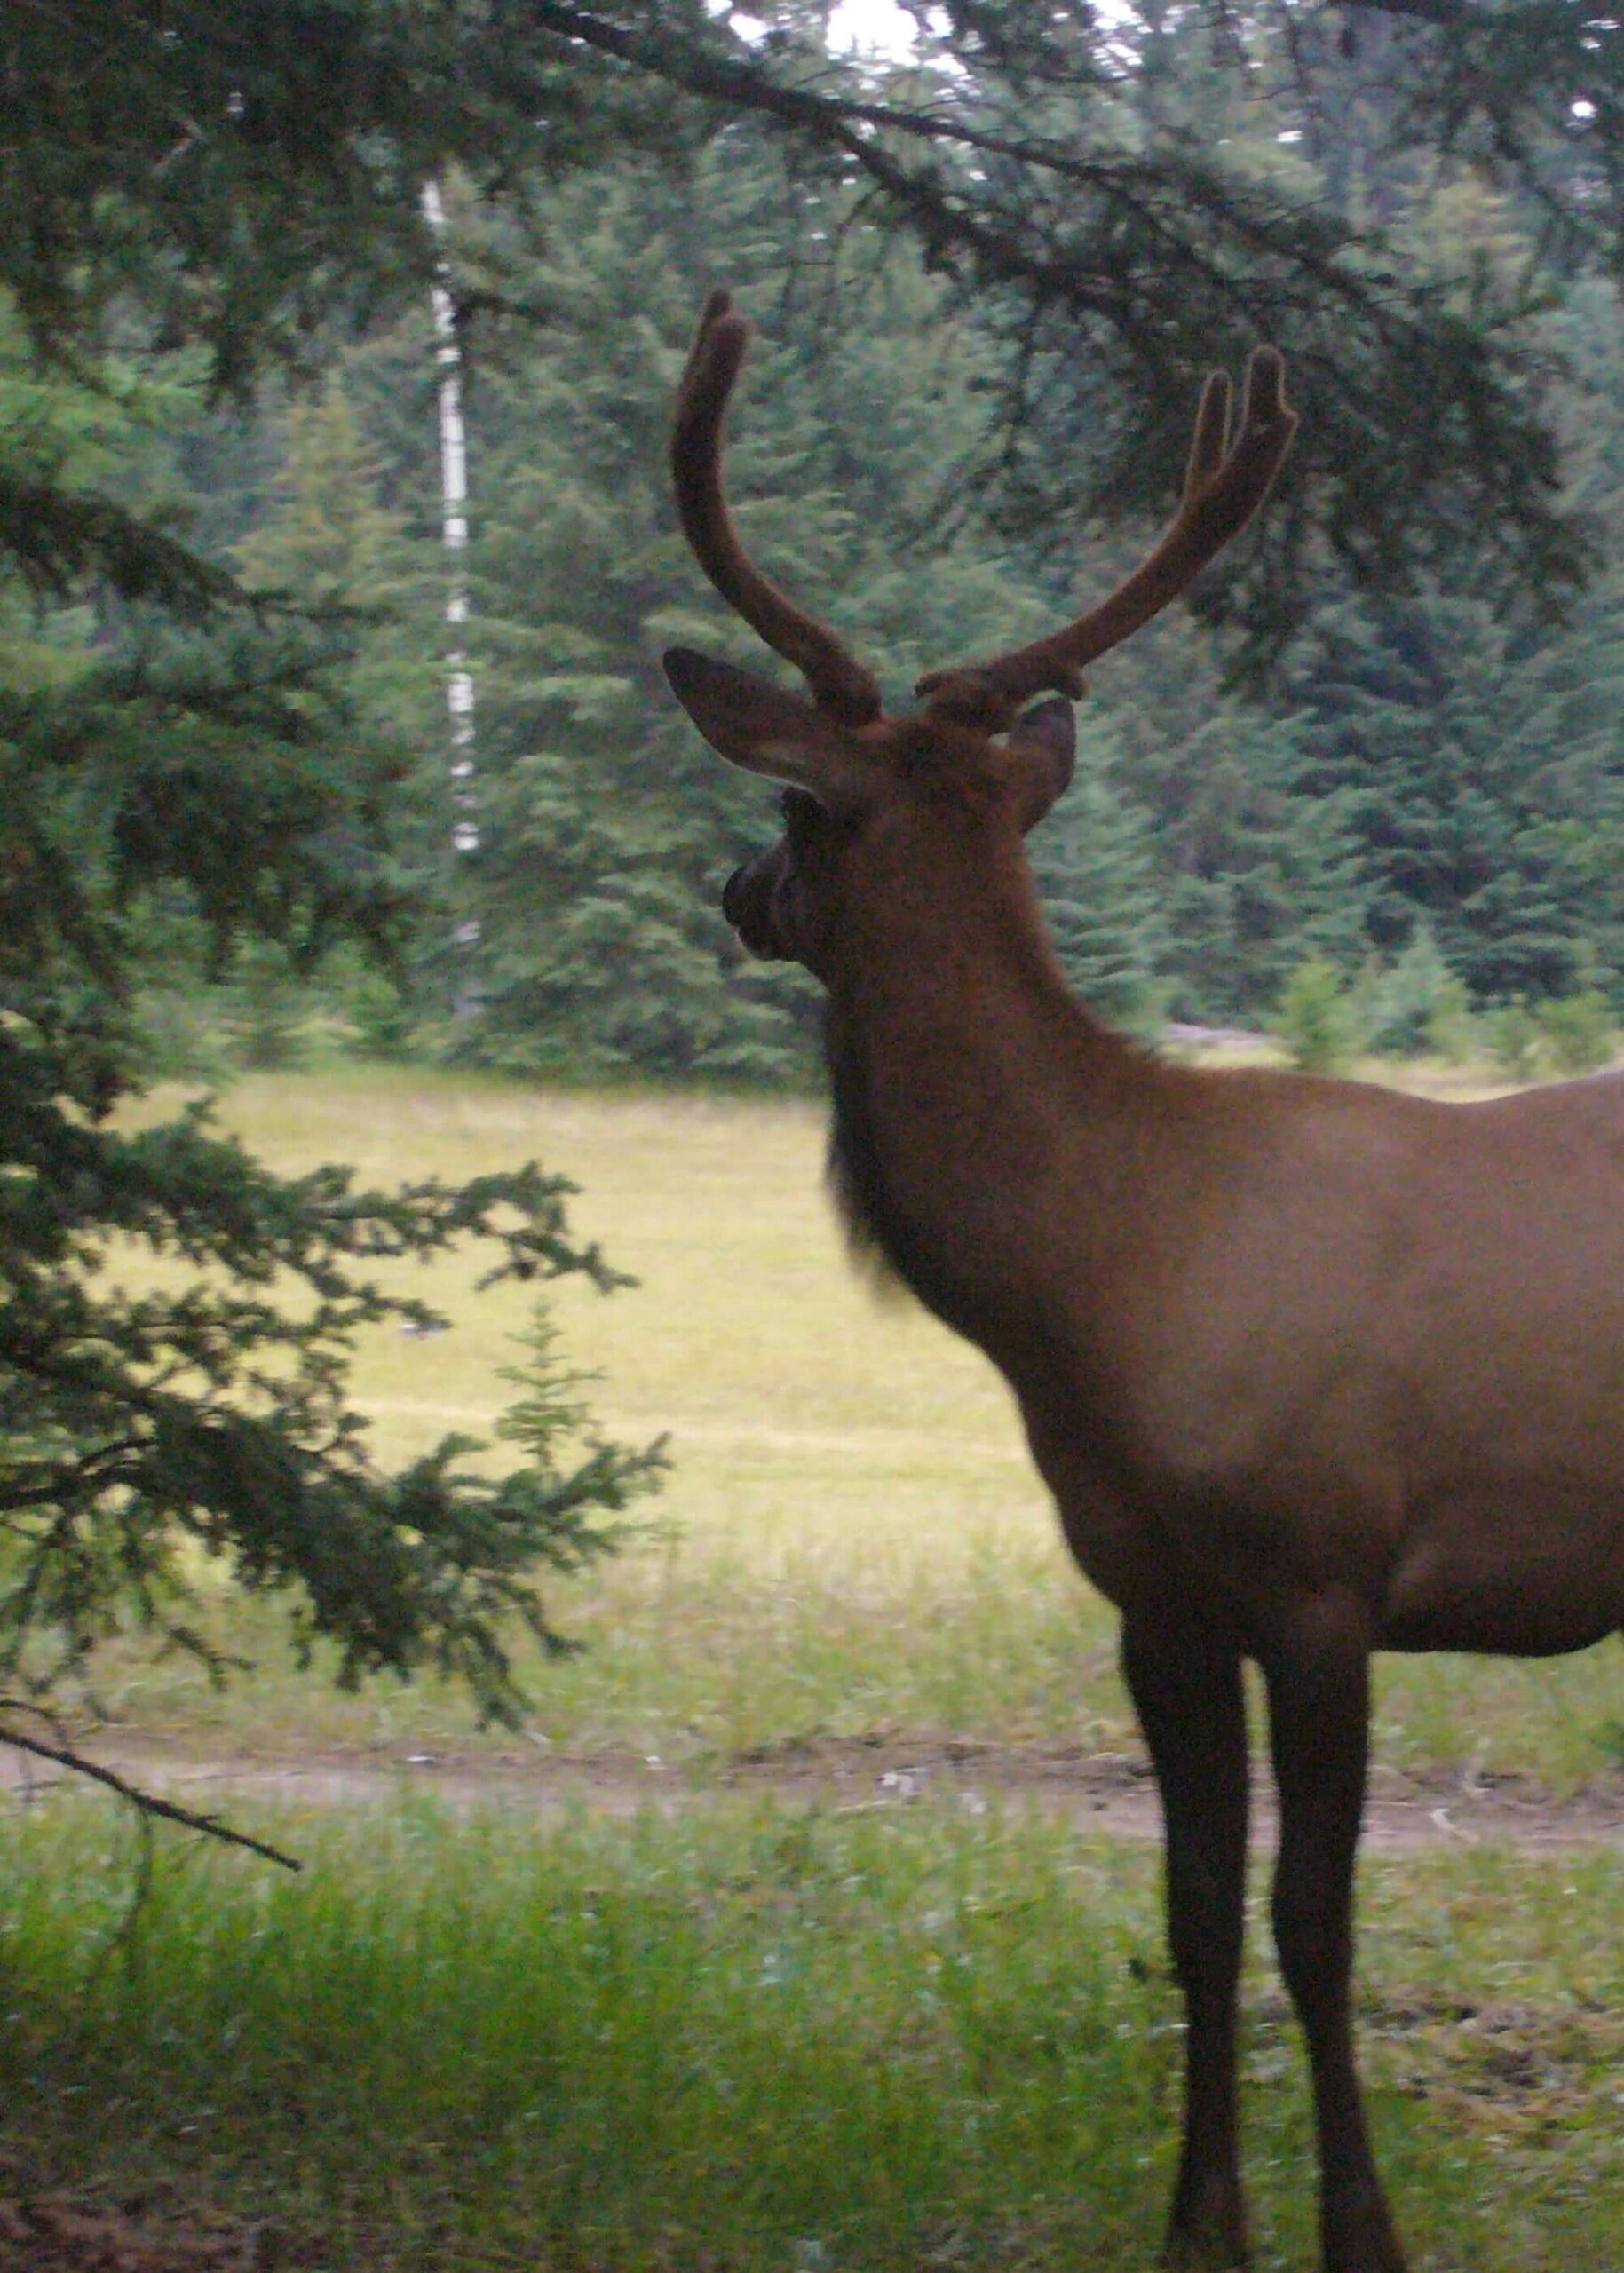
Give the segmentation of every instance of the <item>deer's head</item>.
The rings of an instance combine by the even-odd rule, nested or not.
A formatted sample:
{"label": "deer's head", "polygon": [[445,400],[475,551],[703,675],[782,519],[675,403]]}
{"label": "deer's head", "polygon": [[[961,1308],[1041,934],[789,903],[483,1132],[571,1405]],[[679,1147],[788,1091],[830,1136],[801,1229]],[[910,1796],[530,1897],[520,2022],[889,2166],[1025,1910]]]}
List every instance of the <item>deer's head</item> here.
{"label": "deer's head", "polygon": [[926,888],[950,889],[955,865],[1001,836],[1013,843],[1049,810],[1072,778],[1074,742],[1071,702],[1084,692],[1083,669],[1169,603],[1256,511],[1272,485],[1297,423],[1283,398],[1283,361],[1271,347],[1256,349],[1248,368],[1241,419],[1232,440],[1230,383],[1216,373],[1203,389],[1179,511],[1154,550],[1111,597],[1058,633],[989,660],[930,673],[917,683],[921,711],[887,717],[876,682],[828,626],[791,602],[748,558],[728,506],[720,470],[725,414],[748,347],[749,327],[724,292],[707,303],[677,397],[671,455],[680,519],[692,548],[712,584],[772,648],[802,671],[812,700],[685,648],[669,651],[663,661],[673,691],[705,739],[730,763],[783,783],[784,834],[777,844],[730,877],[722,905],[745,946],[757,955],[796,960],[825,978],[845,907],[868,879],[912,872]]}

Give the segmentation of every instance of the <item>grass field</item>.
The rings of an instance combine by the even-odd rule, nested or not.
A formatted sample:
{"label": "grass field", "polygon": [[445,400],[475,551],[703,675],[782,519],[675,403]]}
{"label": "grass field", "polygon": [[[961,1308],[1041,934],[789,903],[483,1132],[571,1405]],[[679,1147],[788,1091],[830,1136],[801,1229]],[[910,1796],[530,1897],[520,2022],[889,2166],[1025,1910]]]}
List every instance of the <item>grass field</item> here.
{"label": "grass field", "polygon": [[[242,1083],[223,1117],[280,1165],[347,1158],[368,1178],[467,1174],[535,1154],[583,1184],[575,1216],[641,1284],[606,1301],[568,1283],[555,1308],[615,1434],[672,1438],[664,1532],[554,1604],[588,1653],[535,1672],[532,1739],[582,1760],[654,1756],[685,1774],[685,1803],[630,1816],[436,1810],[427,1802],[258,1818],[310,1864],[304,1877],[163,1839],[146,1904],[130,1913],[138,1854],[127,1824],[72,1794],[0,1812],[0,2192],[137,2206],[154,2225],[265,2222],[260,2261],[321,2273],[1149,2273],[1170,2181],[1180,2036],[1161,1950],[1153,1850],[1091,1837],[1070,1817],[933,1789],[915,1805],[738,1799],[710,1768],[818,1737],[931,1738],[1131,1754],[1137,1743],[1113,1668],[1113,1623],[1062,1556],[1003,1390],[983,1364],[909,1307],[879,1307],[849,1271],[820,1192],[821,1115],[812,1104],[535,1093],[453,1077],[337,1071]],[[1612,1853],[1525,1855],[1464,1848],[1368,1857],[1362,1876],[1361,2006],[1379,2151],[1419,2273],[1624,2273],[1624,1944]],[[210,1616],[262,1669],[218,1698],[187,1667],[115,1651],[101,1683],[119,1740],[161,1740],[199,1756],[455,1753],[474,1765],[527,1739],[475,1730],[463,1701],[432,1684],[343,1699],[292,1674],[270,1618],[213,1589]],[[1440,1659],[1382,1667],[1378,1757],[1414,1775],[1523,1775],[1557,1793],[1615,1778],[1624,1749],[1624,1671],[1613,1645],[1569,1663],[1517,1667]],[[509,1288],[475,1298],[473,1261],[413,1280],[454,1322],[434,1341],[380,1333],[360,1351],[357,1381],[385,1451],[406,1455],[452,1429],[488,1430],[527,1298]],[[1259,1890],[1247,2002],[1248,2165],[1264,2273],[1312,2261],[1312,2161],[1301,2060],[1268,1958]]]}

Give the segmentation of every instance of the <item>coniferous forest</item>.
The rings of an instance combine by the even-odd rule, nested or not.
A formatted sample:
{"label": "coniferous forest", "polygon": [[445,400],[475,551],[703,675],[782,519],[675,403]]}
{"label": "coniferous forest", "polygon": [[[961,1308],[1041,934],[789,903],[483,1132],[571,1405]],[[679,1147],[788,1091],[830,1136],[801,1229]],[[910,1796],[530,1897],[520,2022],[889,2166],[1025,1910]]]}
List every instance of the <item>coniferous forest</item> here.
{"label": "coniferous forest", "polygon": [[[1080,990],[1147,1037],[1174,1022],[1334,1029],[1398,1051],[1479,1031],[1508,1057],[1582,1065],[1624,1010],[1624,40],[1615,21],[1546,0],[1152,0],[1100,13],[1086,0],[920,0],[901,59],[832,51],[818,0],[254,0],[223,10],[200,0],[18,0],[0,24],[0,1517],[14,1544],[0,1607],[0,1673],[44,1683],[131,1612],[190,1647],[177,1543],[198,1540],[338,1644],[347,1671],[440,1662],[505,1708],[504,1612],[551,1632],[533,1573],[590,1559],[654,1471],[649,1454],[594,1440],[566,1459],[553,1424],[567,1397],[541,1351],[499,1476],[454,1439],[404,1474],[374,1467],[344,1389],[347,1336],[400,1304],[369,1287],[368,1259],[485,1239],[499,1271],[614,1273],[568,1233],[563,1191],[541,1169],[363,1193],[336,1170],[290,1182],[258,1166],[195,1112],[156,1123],[120,1113],[155,1081],[289,1061],[320,1031],[358,1051],[566,1077],[805,1084],[816,1063],[814,991],[796,972],[742,962],[717,907],[719,880],[772,825],[764,796],[710,761],[664,693],[657,658],[677,641],[761,661],[703,588],[677,535],[662,460],[669,396],[703,293],[725,281],[760,327],[729,469],[750,545],[792,590],[832,615],[900,703],[921,669],[1034,634],[1115,580],[1171,507],[1200,375],[1271,337],[1285,350],[1303,435],[1264,524],[1193,599],[1105,666],[1082,716],[1077,782],[1033,847],[1059,949]],[[203,1271],[165,1298],[101,1292],[85,1267],[126,1237]],[[467,431],[469,542],[452,564],[443,540],[442,408],[453,376]],[[448,650],[466,655],[472,739],[447,715]]]}

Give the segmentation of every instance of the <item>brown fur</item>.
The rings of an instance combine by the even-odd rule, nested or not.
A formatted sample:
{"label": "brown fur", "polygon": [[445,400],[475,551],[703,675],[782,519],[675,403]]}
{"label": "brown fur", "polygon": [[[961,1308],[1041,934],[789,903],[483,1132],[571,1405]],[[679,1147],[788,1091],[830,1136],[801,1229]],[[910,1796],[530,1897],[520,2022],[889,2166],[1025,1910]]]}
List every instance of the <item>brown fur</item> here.
{"label": "brown fur", "polygon": [[1281,1828],[1271,1911],[1282,1968],[1306,2033],[1315,2086],[1325,2273],[1402,2273],[1405,2261],[1370,2156],[1353,2059],[1351,2021],[1351,1888],[1365,1779],[1370,1653],[1380,1647],[1545,1652],[1584,1647],[1624,1622],[1624,1081],[1611,1077],[1485,1105],[1447,1107],[1351,1084],[1265,1073],[1207,1073],[1159,1065],[1130,1049],[1068,994],[1044,931],[1021,843],[1069,772],[1070,708],[1046,703],[998,741],[955,676],[940,713],[852,725],[728,667],[677,653],[667,669],[694,723],[730,761],[799,786],[784,841],[729,881],[725,908],[753,952],[801,961],[828,989],[834,1188],[859,1252],[877,1257],[1005,1374],[1077,1563],[1122,1614],[1123,1664],[1164,1799],[1169,1936],[1188,2013],[1184,2146],[1167,2245],[1171,2264],[1230,2268],[1247,2260],[1235,2099],[1235,2009],[1243,1914],[1248,1770],[1241,1661],[1264,1672]]}

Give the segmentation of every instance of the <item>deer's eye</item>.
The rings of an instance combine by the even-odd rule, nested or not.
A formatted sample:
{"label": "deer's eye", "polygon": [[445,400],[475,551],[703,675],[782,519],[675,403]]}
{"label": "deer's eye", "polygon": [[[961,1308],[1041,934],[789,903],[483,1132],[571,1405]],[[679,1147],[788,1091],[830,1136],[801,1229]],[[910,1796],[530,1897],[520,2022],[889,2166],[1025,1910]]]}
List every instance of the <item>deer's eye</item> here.
{"label": "deer's eye", "polygon": [[825,808],[815,796],[801,788],[790,785],[783,789],[780,797],[780,813],[787,828],[793,834],[804,835],[825,817]]}

